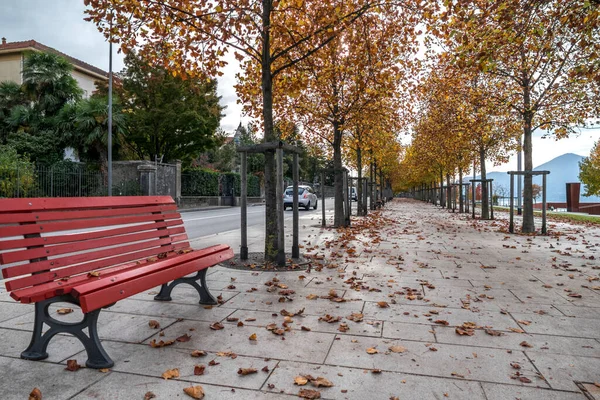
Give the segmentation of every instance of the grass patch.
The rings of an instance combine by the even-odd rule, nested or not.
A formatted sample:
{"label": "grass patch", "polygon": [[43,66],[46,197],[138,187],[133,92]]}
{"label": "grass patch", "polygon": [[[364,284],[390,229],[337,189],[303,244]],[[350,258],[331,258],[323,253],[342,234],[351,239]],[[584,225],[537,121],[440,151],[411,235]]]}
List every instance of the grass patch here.
{"label": "grass patch", "polygon": [[[547,211],[546,215],[547,215],[548,220],[552,219],[567,222],[594,223],[600,223],[600,216],[579,214],[560,212]],[[498,211],[509,212],[509,207],[494,206],[494,211]],[[542,217],[542,213],[539,209],[534,211],[534,216],[538,217]]]}

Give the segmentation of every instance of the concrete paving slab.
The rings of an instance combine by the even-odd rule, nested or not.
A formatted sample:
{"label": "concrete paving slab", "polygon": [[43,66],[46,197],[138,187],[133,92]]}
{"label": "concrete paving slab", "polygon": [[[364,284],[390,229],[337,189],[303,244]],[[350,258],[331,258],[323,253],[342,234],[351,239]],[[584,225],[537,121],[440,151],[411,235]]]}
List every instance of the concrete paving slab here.
{"label": "concrete paving slab", "polygon": [[[343,318],[338,322],[330,323],[318,320],[322,316],[312,315],[300,315],[291,317],[292,322],[287,325],[295,330],[306,330],[302,327],[309,328],[311,331],[338,334],[349,334],[363,336],[381,337],[383,324],[382,321],[372,320],[365,320],[358,323],[347,319],[348,316],[338,315]],[[284,322],[284,317],[279,313],[273,313],[258,311],[242,311],[238,310],[228,317],[236,319],[228,322],[227,320],[221,321],[225,324],[235,325],[241,320],[245,326],[255,326],[264,329],[268,324],[275,323],[280,325]],[[345,323],[346,327],[340,330],[341,323]],[[286,311],[294,312],[299,311],[296,309],[291,309]]]}
{"label": "concrete paving slab", "polygon": [[[260,370],[266,366],[270,372],[277,364],[277,360],[265,360],[264,358],[246,357],[239,355],[234,359],[224,356],[219,356],[214,353],[210,353],[206,356],[197,358],[190,355],[191,350],[183,348],[180,343],[169,347],[153,348],[147,345],[139,345],[111,342],[106,342],[104,346],[115,362],[115,366],[111,370],[118,372],[160,378],[166,370],[178,368],[180,377],[175,379],[201,383],[224,385],[241,388],[252,389],[259,389],[268,377],[268,373]],[[244,376],[237,374],[238,368],[256,368],[259,372]],[[194,365],[202,365],[206,367],[203,375],[194,375]],[[85,362],[85,352],[74,357],[80,363]],[[212,366],[207,363],[213,360],[218,364]]]}
{"label": "concrete paving slab", "polygon": [[34,312],[34,306],[30,304],[22,304],[18,303],[13,300],[12,302],[8,302],[0,304],[0,323],[16,317],[22,316],[26,314]]}
{"label": "concrete paving slab", "polygon": [[[148,377],[116,372],[112,372],[104,379],[92,385],[71,399],[76,400],[120,400],[143,399],[146,393],[151,392],[155,395],[157,400],[178,398],[187,399],[192,399],[183,393],[183,389],[191,386],[195,386],[199,383],[180,380],[165,380],[161,378]],[[231,387],[206,384],[200,384],[204,391],[206,399],[233,400],[241,399],[246,400],[273,400],[292,397],[278,394],[273,394],[260,391],[242,389]]]}
{"label": "concrete paving slab", "polygon": [[0,357],[0,370],[4,372],[1,384],[1,395],[3,400],[14,400],[27,399],[32,390],[36,387],[40,390],[44,399],[66,400],[107,376],[94,370],[84,368],[74,372],[66,371],[64,365],[55,364],[44,362],[35,362],[24,360],[4,357]]}
{"label": "concrete paving slab", "polygon": [[566,306],[560,305],[556,305],[553,307],[565,315],[565,316],[581,318],[600,318],[600,308],[587,307],[573,306],[574,305]]}
{"label": "concrete paving slab", "polygon": [[383,331],[382,335],[384,338],[430,342],[436,342],[432,325],[421,324],[385,321],[383,324]]}
{"label": "concrete paving slab", "polygon": [[327,365],[323,366],[311,364],[286,362],[281,361],[268,380],[267,385],[274,385],[268,390],[274,393],[282,392],[296,396],[301,388],[315,389],[309,384],[301,387],[294,384],[294,377],[302,375],[310,375],[315,378],[323,377],[332,382],[334,386],[316,389],[320,391],[322,398],[333,399],[381,399],[400,398],[427,399],[436,400],[445,398],[456,399],[486,399],[478,382],[459,381],[455,379],[445,379],[390,372],[375,373],[358,368],[335,367]]}
{"label": "concrete paving slab", "polygon": [[[515,372],[510,363],[518,363],[521,367],[520,372],[529,377],[532,381],[531,386],[549,387],[543,380],[536,378],[536,371],[523,352],[509,352],[505,350],[478,348],[463,346],[436,344],[360,337],[344,336],[335,341],[326,360],[326,364],[401,372],[445,378],[453,378],[511,384],[516,383],[511,377]],[[398,354],[389,351],[390,346],[402,346],[407,350]],[[367,354],[369,348],[377,348],[378,354]],[[437,349],[432,352],[431,347]]]}
{"label": "concrete paving slab", "polygon": [[510,399],[529,400],[536,400],[540,399],[549,400],[586,400],[586,398],[583,394],[570,392],[552,390],[548,389],[509,385],[503,385],[488,383],[481,383],[487,400],[506,400]]}
{"label": "concrete paving slab", "polygon": [[531,321],[531,324],[522,328],[528,333],[536,333],[563,336],[567,336],[587,338],[600,338],[600,320],[595,318],[587,318],[561,317],[546,315],[537,315],[512,313],[513,317],[518,320],[523,319]]}
{"label": "concrete paving slab", "polygon": [[[49,356],[45,361],[57,363],[70,357],[82,351],[84,347],[79,340],[70,335],[55,335],[49,343],[47,351]],[[19,358],[21,353],[27,348],[31,340],[31,332],[8,329],[0,329],[0,342],[2,345],[0,348],[0,356]],[[35,361],[29,361],[33,363]]]}
{"label": "concrete paving slab", "polygon": [[198,304],[185,304],[170,302],[146,301],[131,299],[126,299],[105,310],[107,312],[142,315],[149,317],[158,318],[182,318],[190,320],[206,321],[210,322],[220,320],[231,314],[231,309],[225,309],[215,306],[208,308]]}
{"label": "concrete paving slab", "polygon": [[545,378],[550,386],[554,389],[572,391],[577,391],[576,382],[596,382],[600,381],[600,359],[592,357],[569,356],[550,354],[544,354],[531,351],[527,351],[526,353],[536,367]]}
{"label": "concrete paving slab", "polygon": [[[555,354],[572,355],[595,357],[600,357],[600,343],[593,339],[589,339],[535,334],[524,334],[507,331],[502,332],[503,336],[492,336],[486,333],[482,330],[476,330],[475,336],[463,336],[456,334],[455,329],[450,327],[435,326],[435,335],[437,342],[467,346],[485,347],[503,349],[509,349],[513,351],[532,351]],[[526,341],[525,345],[521,344]]]}
{"label": "concrete paving slab", "polygon": [[[291,330],[282,336],[276,335],[265,329],[251,326],[238,327],[233,325],[225,325],[224,329],[216,331],[211,330],[208,323],[183,321],[165,330],[165,338],[175,338],[187,333],[192,335],[190,341],[180,344],[180,348],[205,350],[214,352],[225,351],[232,351],[237,354],[254,357],[262,357],[298,361],[323,362],[336,335],[326,333],[297,331]],[[249,338],[253,333],[257,333],[257,340],[252,342]]]}

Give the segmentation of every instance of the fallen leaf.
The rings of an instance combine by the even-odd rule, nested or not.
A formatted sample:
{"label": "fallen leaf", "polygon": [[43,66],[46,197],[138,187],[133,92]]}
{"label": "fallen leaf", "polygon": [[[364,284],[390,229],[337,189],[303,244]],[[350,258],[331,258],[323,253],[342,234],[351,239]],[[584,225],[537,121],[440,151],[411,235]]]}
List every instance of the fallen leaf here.
{"label": "fallen leaf", "polygon": [[195,365],[194,370],[194,375],[203,375],[205,371],[206,366],[204,365]]}
{"label": "fallen leaf", "polygon": [[371,370],[371,373],[375,374],[379,374],[382,373],[382,370],[380,369],[375,369]]}
{"label": "fallen leaf", "polygon": [[69,360],[67,360],[67,365],[65,369],[69,371],[76,371],[81,368],[83,367],[77,363],[77,360],[73,359]]}
{"label": "fallen leaf", "polygon": [[213,359],[214,360],[212,360],[207,364],[210,366],[215,366],[220,364],[219,362],[215,362],[217,361]]}
{"label": "fallen leaf", "polygon": [[523,320],[518,320],[517,322],[520,324],[527,326],[531,324],[531,321]]}
{"label": "fallen leaf", "polygon": [[191,354],[192,357],[199,357],[206,356],[206,352],[201,350],[193,350]]}
{"label": "fallen leaf", "polygon": [[240,320],[237,324],[237,327],[243,327],[244,325],[245,324],[241,321]]}
{"label": "fallen leaf", "polygon": [[169,340],[165,341],[161,340],[157,342],[156,343],[156,339],[154,339],[150,342],[150,346],[154,348],[159,348],[172,345],[174,342],[175,344],[175,340]]}
{"label": "fallen leaf", "polygon": [[154,398],[156,398],[156,396],[153,392],[149,391],[147,392],[146,392],[144,396],[144,400],[150,400]]}
{"label": "fallen leaf", "polygon": [[39,388],[35,387],[29,395],[29,400],[42,400],[42,394]]}
{"label": "fallen leaf", "polygon": [[311,381],[311,384],[316,387],[330,387],[334,386],[332,382],[323,377],[319,377]]}
{"label": "fallen leaf", "polygon": [[92,271],[88,273],[88,277],[99,277],[100,275],[100,273],[96,271]]}
{"label": "fallen leaf", "polygon": [[468,328],[456,327],[455,330],[456,333],[462,336],[465,335],[469,336],[473,336],[475,332],[474,331],[473,329]]}
{"label": "fallen leaf", "polygon": [[303,386],[307,384],[308,383],[308,379],[303,376],[296,376],[294,379],[294,384],[299,386]]}
{"label": "fallen leaf", "polygon": [[531,348],[534,346],[530,344],[526,341],[522,341],[520,344],[520,346],[524,347]]}
{"label": "fallen leaf", "polygon": [[169,369],[162,373],[164,374],[160,375],[166,380],[173,378],[177,378],[181,375],[179,375],[179,369],[177,368],[173,368],[175,369]]}
{"label": "fallen leaf", "polygon": [[160,323],[158,321],[154,320],[150,320],[148,324],[150,328],[155,329],[159,329],[160,327]]}
{"label": "fallen leaf", "polygon": [[510,331],[517,333],[525,333],[525,331],[519,328],[509,328]]}
{"label": "fallen leaf", "polygon": [[219,330],[224,329],[224,327],[220,322],[216,322],[210,325],[210,329],[215,330]]}
{"label": "fallen leaf", "polygon": [[485,331],[488,335],[495,336],[503,336],[504,334],[502,332],[490,329],[485,329]]}
{"label": "fallen leaf", "polygon": [[305,389],[301,389],[298,394],[299,397],[307,399],[321,399],[320,392],[316,390]]}
{"label": "fallen leaf", "polygon": [[464,378],[464,375],[460,374],[456,372],[452,372],[451,375],[459,378]]}
{"label": "fallen leaf", "polygon": [[378,303],[377,301],[377,305],[381,308],[388,308],[389,306],[390,305],[386,302],[384,301],[379,301]]}
{"label": "fallen leaf", "polygon": [[404,353],[406,350],[407,349],[403,346],[396,345],[394,346],[389,347],[389,350],[394,353]]}
{"label": "fallen leaf", "polygon": [[528,377],[521,376],[520,378],[519,376],[519,381],[520,381],[524,383],[532,383],[531,379],[527,378]]}
{"label": "fallen leaf", "polygon": [[184,393],[191,397],[195,399],[200,399],[204,398],[204,393],[205,395],[203,388],[199,385],[195,385],[197,386],[193,386],[186,388],[183,389]]}
{"label": "fallen leaf", "polygon": [[73,309],[71,308],[59,308],[61,309],[57,309],[57,314],[61,315],[68,314],[73,312]]}
{"label": "fallen leaf", "polygon": [[372,347],[373,348],[369,348],[365,351],[369,354],[375,354],[379,353],[377,349]]}
{"label": "fallen leaf", "polygon": [[247,375],[257,373],[257,369],[253,368],[239,368],[237,372],[239,376],[240,375],[244,376]]}
{"label": "fallen leaf", "polygon": [[257,339],[257,335],[258,334],[254,333],[249,336],[249,340],[254,341],[258,340]]}
{"label": "fallen leaf", "polygon": [[304,331],[311,331],[311,329],[305,326],[301,326],[301,330]]}
{"label": "fallen leaf", "polygon": [[577,293],[570,293],[566,296],[570,297],[575,298],[582,298],[582,295]]}
{"label": "fallen leaf", "polygon": [[437,320],[435,320],[434,323],[446,326],[450,325],[449,324],[449,322],[445,320],[439,319]]}
{"label": "fallen leaf", "polygon": [[102,368],[98,370],[100,371],[98,372],[106,373],[110,371],[110,369],[108,368]]}
{"label": "fallen leaf", "polygon": [[191,338],[191,336],[186,333],[177,338],[176,339],[177,342],[188,342]]}

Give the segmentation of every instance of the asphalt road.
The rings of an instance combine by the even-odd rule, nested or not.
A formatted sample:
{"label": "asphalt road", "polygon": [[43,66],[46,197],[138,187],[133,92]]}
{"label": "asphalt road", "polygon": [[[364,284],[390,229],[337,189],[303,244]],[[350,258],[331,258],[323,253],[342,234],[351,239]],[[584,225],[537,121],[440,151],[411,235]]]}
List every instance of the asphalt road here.
{"label": "asphalt road", "polygon": [[[183,212],[182,217],[189,239],[194,239],[205,236],[240,229],[240,207],[234,207],[225,209]],[[255,227],[264,227],[265,221],[265,205],[248,207],[247,216],[248,228]],[[300,207],[299,214],[300,221],[317,217],[319,224],[322,213],[321,207],[323,202],[319,201],[318,210],[305,210]],[[286,224],[292,224],[293,211],[289,208],[284,214]],[[333,199],[327,199],[326,215],[329,216],[333,211]]]}

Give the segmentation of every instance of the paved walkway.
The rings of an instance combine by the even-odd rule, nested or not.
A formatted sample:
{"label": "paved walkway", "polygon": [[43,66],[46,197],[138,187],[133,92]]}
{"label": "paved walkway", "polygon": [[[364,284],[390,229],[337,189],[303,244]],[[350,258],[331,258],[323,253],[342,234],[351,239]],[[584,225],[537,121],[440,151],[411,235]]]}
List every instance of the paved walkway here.
{"label": "paved walkway", "polygon": [[[75,372],[65,370],[66,361],[73,358],[83,365],[86,357],[81,345],[69,336],[55,337],[49,347],[50,358],[41,362],[22,361],[18,355],[28,345],[33,316],[31,306],[14,303],[5,292],[0,293],[0,399],[25,399],[34,387],[40,388],[44,399],[141,399],[150,391],[159,399],[187,398],[182,389],[201,384],[207,399],[284,399],[298,396],[300,391],[315,390],[326,399],[585,399],[582,390],[600,399],[600,351],[600,227],[549,223],[550,235],[537,237],[508,235],[503,213],[498,221],[472,221],[427,204],[402,199],[388,204],[383,212],[366,220],[355,219],[354,228],[341,232],[320,229],[317,224],[301,226],[303,251],[316,256],[311,271],[285,272],[238,271],[220,267],[212,268],[208,281],[214,295],[222,295],[223,305],[210,308],[198,306],[195,292],[179,286],[171,303],[152,302],[153,291],[122,301],[100,314],[100,332],[105,347],[116,363],[107,373],[83,368]],[[191,338],[160,349],[149,346],[150,341],[175,339],[187,334]],[[179,378],[165,380],[160,377],[167,369],[179,369]],[[196,364],[205,366],[203,375],[194,375]],[[160,322],[159,330],[148,326],[151,319]],[[224,329],[212,330],[210,325],[220,321]],[[190,355],[196,349],[207,353],[196,358]],[[64,316],[71,320],[81,316],[75,312]],[[257,369],[256,373],[240,374],[247,368]]]}

